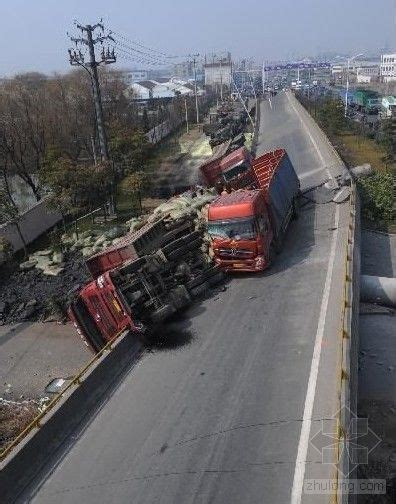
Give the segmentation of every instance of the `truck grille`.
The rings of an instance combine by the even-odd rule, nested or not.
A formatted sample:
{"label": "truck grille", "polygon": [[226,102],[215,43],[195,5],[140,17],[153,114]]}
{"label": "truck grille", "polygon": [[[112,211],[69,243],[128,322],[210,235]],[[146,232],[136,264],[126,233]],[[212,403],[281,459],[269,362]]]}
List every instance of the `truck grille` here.
{"label": "truck grille", "polygon": [[250,258],[254,257],[254,252],[250,250],[244,249],[219,249],[219,251],[220,257],[229,259],[240,258]]}

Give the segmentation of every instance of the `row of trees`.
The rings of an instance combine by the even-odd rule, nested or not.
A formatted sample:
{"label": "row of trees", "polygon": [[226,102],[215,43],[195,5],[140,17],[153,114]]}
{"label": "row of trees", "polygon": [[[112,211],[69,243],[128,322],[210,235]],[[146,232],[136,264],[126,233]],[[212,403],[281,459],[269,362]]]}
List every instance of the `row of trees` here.
{"label": "row of trees", "polygon": [[[57,75],[50,77],[36,73],[22,74],[0,84],[0,222],[15,219],[18,213],[18,206],[10,187],[10,177],[16,177],[23,184],[27,185],[38,202],[46,193],[50,193],[50,204],[65,213],[82,212],[104,202],[114,192],[119,180],[131,174],[139,174],[128,179],[135,186],[141,178],[149,148],[145,135],[148,129],[167,119],[174,126],[182,121],[185,115],[184,98],[178,97],[170,103],[150,103],[148,110],[140,111],[119,72],[104,69],[100,74],[103,104],[111,161],[107,163],[100,162],[96,136],[95,115],[90,77],[84,70],[73,71],[65,75]],[[191,99],[188,104],[191,118],[195,100]]]}
{"label": "row of trees", "polygon": [[89,207],[108,196],[114,186],[117,176],[127,170],[136,170],[142,163],[147,147],[134,102],[125,93],[125,86],[120,77],[109,72],[102,73],[102,86],[106,119],[109,133],[109,144],[115,164],[97,162],[97,149],[94,106],[89,76],[82,71],[75,71],[65,75],[48,78],[40,74],[25,74],[6,81],[0,87],[0,173],[1,185],[0,200],[6,203],[0,206],[4,220],[18,209],[10,187],[9,179],[12,175],[28,186],[38,202],[46,190],[52,190],[53,204],[66,212]]}
{"label": "row of trees", "polygon": [[310,100],[305,94],[299,94],[298,98],[305,107],[311,112],[328,134],[333,135],[341,134],[348,131],[361,135],[376,141],[384,150],[386,154],[385,162],[390,162],[394,161],[396,154],[396,122],[394,118],[385,118],[368,124],[363,122],[358,123],[344,117],[345,111],[343,102],[339,99],[335,99],[331,97],[314,97]]}
{"label": "row of trees", "polygon": [[394,118],[384,118],[376,122],[371,126],[353,121],[344,117],[344,106],[341,100],[336,100],[329,97],[314,100],[310,100],[304,95],[297,96],[303,105],[314,114],[319,123],[330,137],[350,132],[356,134],[358,139],[362,136],[375,140],[384,153],[382,160],[386,169],[378,170],[369,177],[358,180],[358,186],[362,201],[363,216],[367,219],[374,222],[376,226],[386,229],[388,224],[395,219],[394,196],[396,141],[396,122]]}

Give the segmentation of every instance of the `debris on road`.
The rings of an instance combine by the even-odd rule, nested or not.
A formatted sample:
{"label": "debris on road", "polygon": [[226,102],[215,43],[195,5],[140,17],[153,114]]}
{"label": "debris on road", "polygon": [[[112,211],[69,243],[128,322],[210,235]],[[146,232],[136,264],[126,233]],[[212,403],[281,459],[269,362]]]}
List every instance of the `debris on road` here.
{"label": "debris on road", "polygon": [[13,401],[0,398],[0,451],[4,450],[32,421],[43,409],[48,401],[48,398],[44,398],[39,400],[33,400]]}

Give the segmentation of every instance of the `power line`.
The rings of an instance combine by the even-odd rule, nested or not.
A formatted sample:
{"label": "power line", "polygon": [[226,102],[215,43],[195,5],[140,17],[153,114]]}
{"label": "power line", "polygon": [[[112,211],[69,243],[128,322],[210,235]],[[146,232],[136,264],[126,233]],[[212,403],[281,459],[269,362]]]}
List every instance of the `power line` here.
{"label": "power line", "polygon": [[133,56],[128,53],[124,54],[119,54],[117,55],[117,59],[122,59],[126,61],[130,61],[144,64],[150,66],[159,66],[160,64],[161,63],[151,62],[147,61],[135,56]]}
{"label": "power line", "polygon": [[168,59],[172,59],[180,57],[181,56],[175,55],[170,55],[165,53],[149,47],[139,42],[132,40],[126,36],[112,30],[110,34],[115,35],[119,38],[130,44],[134,45],[153,53],[161,56]]}
{"label": "power line", "polygon": [[158,57],[152,57],[152,56],[137,49],[135,49],[121,42],[114,38],[114,42],[117,47],[117,50],[119,50],[133,57],[136,57],[136,52],[142,60],[146,60],[148,62],[153,62],[163,64],[169,64],[170,62]]}

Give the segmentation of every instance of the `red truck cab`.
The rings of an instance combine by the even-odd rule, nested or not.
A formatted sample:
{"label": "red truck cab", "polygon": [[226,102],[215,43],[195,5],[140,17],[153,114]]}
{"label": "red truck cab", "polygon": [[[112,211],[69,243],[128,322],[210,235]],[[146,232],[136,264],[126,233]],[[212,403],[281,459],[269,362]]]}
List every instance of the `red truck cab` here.
{"label": "red truck cab", "polygon": [[271,247],[273,238],[272,228],[270,224],[268,210],[263,191],[259,190],[239,190],[221,196],[210,205],[208,216],[208,231],[211,236],[215,262],[225,271],[235,270],[246,271],[262,271],[270,264],[272,251]]}
{"label": "red truck cab", "polygon": [[212,187],[225,186],[235,189],[249,186],[255,181],[252,169],[252,163],[253,159],[249,151],[245,147],[241,147],[226,155],[220,151],[217,151],[216,154],[200,167],[201,173],[207,185]]}
{"label": "red truck cab", "polygon": [[244,147],[240,147],[226,156],[221,160],[220,167],[223,183],[233,189],[238,189],[251,186],[255,181],[252,169],[252,163],[253,159],[249,151]]}
{"label": "red truck cab", "polygon": [[106,272],[95,280],[86,285],[78,294],[78,295],[69,307],[68,314],[74,325],[79,335],[88,346],[92,347],[95,352],[99,351],[105,344],[115,336],[124,330],[131,330],[135,332],[141,331],[143,327],[140,323],[133,321],[129,307],[114,284],[111,272]]}

